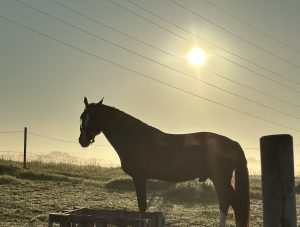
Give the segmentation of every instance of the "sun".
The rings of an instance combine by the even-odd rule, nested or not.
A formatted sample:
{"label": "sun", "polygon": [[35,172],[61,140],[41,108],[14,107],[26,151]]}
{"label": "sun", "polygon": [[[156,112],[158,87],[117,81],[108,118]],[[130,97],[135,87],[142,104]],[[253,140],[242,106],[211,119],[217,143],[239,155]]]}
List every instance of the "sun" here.
{"label": "sun", "polygon": [[204,51],[199,48],[194,48],[189,52],[188,57],[188,61],[193,65],[198,66],[196,65],[200,66],[204,64],[205,62],[205,60],[206,56]]}

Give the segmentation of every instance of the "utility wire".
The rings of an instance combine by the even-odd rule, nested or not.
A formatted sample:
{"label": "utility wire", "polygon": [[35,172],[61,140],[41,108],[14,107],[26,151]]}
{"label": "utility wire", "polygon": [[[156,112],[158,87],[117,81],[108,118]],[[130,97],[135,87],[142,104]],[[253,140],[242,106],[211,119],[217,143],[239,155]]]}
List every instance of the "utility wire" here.
{"label": "utility wire", "polygon": [[193,76],[171,67],[160,62],[145,56],[129,49],[111,41],[104,38],[96,34],[90,32],[68,22],[62,19],[52,15],[29,4],[23,2],[19,0],[14,0],[38,12],[48,16],[51,18],[56,20],[67,25],[80,31],[103,41],[123,50],[127,51],[135,55],[143,58],[154,63],[166,68],[183,76],[190,79],[195,81],[200,82],[206,85],[214,88],[221,91],[239,98],[255,104],[263,107],[273,111],[290,117],[296,119],[300,119],[299,117],[272,107],[268,105],[264,104],[238,94],[227,90],[220,87],[197,78]]}
{"label": "utility wire", "polygon": [[[300,91],[292,87],[285,85],[285,84],[266,76],[255,71],[241,64],[227,58],[215,52],[212,52],[219,57],[228,61],[255,74],[255,75],[259,77],[264,78],[270,81],[295,92],[300,93]],[[192,42],[193,41],[180,35],[162,26],[157,23],[152,21],[121,5],[111,0],[105,0],[113,4],[118,7],[123,9],[131,14],[132,14],[156,26],[174,35],[174,33],[179,37],[188,42]],[[191,32],[189,32],[189,33],[193,35],[197,38],[203,40],[211,45],[215,46],[245,61],[252,62],[244,58],[242,57],[229,51],[222,47],[212,43],[206,40]],[[300,85],[300,83],[287,78],[264,67],[253,62],[251,63],[256,66],[264,69],[284,79],[299,85]],[[180,29],[187,32],[189,31],[183,28],[182,28]],[[174,23],[170,22],[171,23],[175,26]],[[180,25],[176,27],[180,28]],[[161,18],[160,16],[157,17]]]}
{"label": "utility wire", "polygon": [[23,152],[12,151],[6,150],[8,151],[2,150],[1,149],[0,153],[21,153]]}
{"label": "utility wire", "polygon": [[182,61],[184,60],[183,58],[169,52],[163,50],[142,40],[135,37],[131,35],[121,31],[100,21],[101,20],[96,19],[82,13],[81,12],[74,9],[63,4],[62,3],[55,0],[48,0],[68,10],[92,21],[95,23],[100,25],[106,28],[121,34],[131,39],[143,44],[152,48],[158,51],[171,56],[177,59]]}
{"label": "utility wire", "polygon": [[[175,55],[167,51],[161,49],[135,37],[123,32],[100,21],[84,14],[65,5],[55,0],[48,0],[70,11],[90,20],[90,21],[94,22],[111,30],[121,34],[136,41],[154,49],[168,55],[173,57],[181,61],[185,61],[185,59],[181,57]],[[229,78],[209,70],[204,70],[207,72],[211,74],[231,82],[240,86],[251,90],[255,92],[266,96],[281,102],[289,105],[292,106],[300,108],[300,105],[287,101],[272,95],[254,88],[245,84],[241,83]],[[131,2],[128,0],[127,0],[127,1]]]}
{"label": "utility wire", "polygon": [[56,138],[43,135],[33,132],[29,131],[31,132],[28,132],[29,134],[40,137],[47,139],[58,141],[67,143],[78,144],[78,142],[68,140],[62,139],[60,139]]}
{"label": "utility wire", "polygon": [[[182,31],[187,33],[193,36],[198,39],[203,41],[210,45],[230,54],[233,56],[238,58],[253,65],[266,71],[280,78],[300,86],[300,82],[295,81],[280,74],[276,72],[254,62],[225,48],[204,38],[199,36],[199,35],[184,28],[176,24],[170,20],[155,13],[130,0],[126,0],[129,4],[133,5],[138,8],[160,19],[161,20],[166,22]],[[295,90],[295,89],[273,79],[263,75],[239,63],[225,57],[221,55],[214,51],[212,51],[212,53],[222,59],[232,63],[253,73],[260,77],[264,78],[282,86],[288,88],[297,92],[299,92],[299,90]],[[128,9],[117,3],[112,1],[113,0],[106,0],[117,6],[127,11],[127,12],[132,13],[133,11]],[[140,18],[149,22],[149,19],[146,18],[136,13],[134,13],[134,15]],[[164,30],[168,31],[170,30],[163,28],[165,27],[160,26],[160,28],[164,29]],[[150,23],[157,25],[157,23],[151,21]],[[191,40],[186,38],[184,40],[191,42]]]}
{"label": "utility wire", "polygon": [[[61,159],[50,157],[46,155],[40,155],[32,153],[28,153],[28,157],[32,157],[30,158],[34,159],[30,161],[36,161],[32,156],[34,156],[39,158],[42,160],[36,160],[39,161],[40,161],[44,163],[47,163],[47,161],[43,161],[42,159],[47,160],[52,160],[64,163],[72,164],[76,163],[74,164],[82,165],[82,164],[86,165],[93,164],[93,162],[87,162],[89,161],[82,162],[73,160]],[[4,160],[8,160],[12,157],[13,158],[9,160],[15,161],[19,161],[14,158],[17,156],[12,156],[9,154],[5,156],[7,156],[10,158],[4,158]],[[11,152],[9,153],[13,153],[21,155],[24,153],[22,152]],[[4,156],[0,157],[3,158]]]}
{"label": "utility wire", "polygon": [[81,162],[73,160],[68,160],[60,159],[48,156],[46,155],[48,154],[42,155],[32,153],[28,153],[29,155],[34,156],[45,159],[53,160],[61,162],[75,163],[79,164],[83,163],[85,164],[89,162]]}
{"label": "utility wire", "polygon": [[300,108],[300,105],[298,104],[293,103],[280,98],[263,91],[259,90],[248,85],[244,83],[239,82],[224,76],[220,74],[209,70],[204,70],[211,74],[224,79],[225,80],[229,81],[242,87],[246,88],[255,92],[266,96],[273,99],[289,105],[295,107]]}
{"label": "utility wire", "polygon": [[162,26],[161,25],[150,20],[145,17],[144,17],[129,9],[111,0],[105,0],[119,7],[120,8],[125,9],[123,10],[127,11],[136,16],[142,18],[146,21],[147,21],[152,24],[153,24],[158,27],[159,27],[164,30],[168,31],[169,33],[174,35],[184,40],[189,41],[190,41],[190,40],[184,37],[179,34],[172,31]]}
{"label": "utility wire", "polygon": [[[248,150],[246,149],[257,150],[261,148],[258,147],[242,147],[242,149]],[[300,144],[297,144],[293,145],[293,147],[295,147],[300,146]]]}
{"label": "utility wire", "polygon": [[285,59],[262,47],[248,40],[242,36],[239,35],[220,25],[201,15],[193,10],[174,0],[169,0],[173,3],[181,8],[182,8],[194,15],[197,16],[210,24],[211,24],[220,29],[236,37],[245,42],[262,51],[287,64],[296,68],[300,69],[300,66]]}
{"label": "utility wire", "polygon": [[0,131],[0,134],[11,134],[20,133],[24,131]]}
{"label": "utility wire", "polygon": [[[53,160],[61,162],[73,164],[74,163],[79,164],[90,165],[96,163],[100,164],[100,162],[90,162],[86,160],[87,161],[78,161],[70,159],[71,160],[65,159],[63,159],[52,157],[46,154],[44,155],[31,153],[27,153],[27,155],[28,157],[33,156],[46,160]],[[13,151],[0,151],[0,153],[8,153],[4,156],[12,156],[9,154],[16,154],[23,155],[23,152]],[[11,157],[15,157],[17,156],[13,156]],[[40,160],[43,162],[46,162],[44,161]],[[3,154],[2,157],[4,157]]]}
{"label": "utility wire", "polygon": [[82,162],[79,162],[71,160],[65,160],[52,157],[50,157],[46,155],[41,155],[32,153],[28,153],[28,155],[35,156],[41,158],[52,160],[63,162],[75,163],[79,163],[78,164]]}
{"label": "utility wire", "polygon": [[[63,142],[71,143],[76,144],[78,144],[78,142],[67,140],[55,138],[47,136],[32,132],[27,132],[30,134],[40,137],[44,138],[58,141]],[[12,151],[6,150],[8,151],[4,150],[0,150],[0,153],[6,153],[4,152],[11,153],[23,153],[21,152]],[[19,133],[24,131],[8,131],[6,132],[0,132],[1,133]],[[258,147],[243,147],[243,149],[261,149]],[[110,146],[108,145],[92,145],[95,146]],[[293,146],[300,146],[300,144],[296,144]]]}
{"label": "utility wire", "polygon": [[92,53],[75,46],[67,42],[62,41],[56,38],[41,32],[33,28],[8,18],[0,15],[0,19],[1,18],[6,21],[12,23],[21,27],[24,29],[29,30],[42,36],[45,38],[55,41],[61,44],[69,47],[80,52],[90,56],[98,59],[109,64],[113,65],[124,70],[132,73],[132,75],[135,75],[139,77],[143,77],[147,79],[168,87],[181,92],[182,93],[187,94],[214,104],[222,107],[226,109],[232,110],[259,120],[284,128],[297,132],[300,132],[300,130],[296,128],[290,127],[280,123],[267,119],[264,118],[230,106],[224,104],[207,98],[183,89],[179,88],[175,86],[159,80],[152,77],[146,74],[138,72],[132,69],[125,66],[119,64],[107,59]]}
{"label": "utility wire", "polygon": [[[29,131],[31,132],[28,132],[29,134],[40,137],[47,139],[58,141],[67,143],[78,144],[78,142],[69,140],[61,139],[48,136],[47,136],[33,132]],[[110,145],[99,145],[96,144],[92,146],[105,147]]]}
{"label": "utility wire", "polygon": [[270,39],[271,39],[279,43],[289,49],[295,52],[299,53],[300,51],[294,47],[271,35],[253,25],[230,12],[219,6],[213,2],[209,0],[206,0],[207,3],[221,11],[226,14],[230,16],[235,19],[251,28],[257,32],[262,34]]}
{"label": "utility wire", "polygon": [[[45,159],[58,161],[62,162],[73,163],[82,164],[82,163],[87,164],[90,162],[81,162],[73,160],[61,159],[56,158],[48,156],[46,155],[48,154],[42,155],[31,153],[27,153],[28,156],[34,156]],[[7,151],[8,155],[11,155],[8,153],[11,153],[23,155],[23,152],[11,151]],[[5,151],[0,151],[1,152],[7,152]]]}

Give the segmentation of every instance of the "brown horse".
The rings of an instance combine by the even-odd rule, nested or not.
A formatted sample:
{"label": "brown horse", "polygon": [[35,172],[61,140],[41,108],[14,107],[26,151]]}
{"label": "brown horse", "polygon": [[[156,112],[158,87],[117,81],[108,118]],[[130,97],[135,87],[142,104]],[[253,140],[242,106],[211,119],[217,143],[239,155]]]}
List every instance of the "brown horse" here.
{"label": "brown horse", "polygon": [[[85,109],[81,116],[80,136],[79,141],[82,147],[87,147],[94,142],[94,137],[102,132],[106,137],[118,154],[120,158],[122,168],[126,173],[132,177],[135,186],[138,205],[140,212],[146,212],[146,179],[155,179],[174,182],[180,182],[198,178],[200,182],[210,178],[214,185],[219,199],[219,206],[221,214],[220,222],[220,226],[225,226],[227,214],[230,204],[234,210],[236,221],[236,226],[241,227],[249,227],[249,179],[246,159],[243,151],[240,145],[236,142],[226,137],[208,132],[202,132],[187,134],[168,134],[148,125],[137,119],[117,109],[103,104],[103,99],[98,103],[93,103],[89,104],[86,98],[84,98]],[[231,184],[232,175],[235,170],[235,187],[233,188]]]}

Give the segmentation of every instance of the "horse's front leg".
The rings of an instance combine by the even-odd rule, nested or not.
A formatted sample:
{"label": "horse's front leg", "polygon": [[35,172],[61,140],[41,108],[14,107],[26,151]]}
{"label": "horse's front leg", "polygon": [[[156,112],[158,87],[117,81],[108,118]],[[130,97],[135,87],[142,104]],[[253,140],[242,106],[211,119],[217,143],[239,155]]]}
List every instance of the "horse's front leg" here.
{"label": "horse's front leg", "polygon": [[146,197],[146,179],[141,177],[133,177],[133,181],[135,186],[137,199],[139,210],[141,213],[145,213],[146,211],[147,204]]}
{"label": "horse's front leg", "polygon": [[221,211],[220,214],[220,222],[219,227],[225,227],[226,225],[226,223],[227,215],[225,214]]}

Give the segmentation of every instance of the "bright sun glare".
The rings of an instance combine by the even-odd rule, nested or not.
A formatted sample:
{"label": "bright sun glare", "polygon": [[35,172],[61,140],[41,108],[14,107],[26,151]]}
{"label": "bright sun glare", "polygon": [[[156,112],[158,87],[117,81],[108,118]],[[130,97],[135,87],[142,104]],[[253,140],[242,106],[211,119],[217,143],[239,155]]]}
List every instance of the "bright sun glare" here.
{"label": "bright sun glare", "polygon": [[189,62],[193,65],[200,65],[200,66],[204,64],[205,62],[205,52],[199,48],[194,48],[189,52],[188,57]]}

